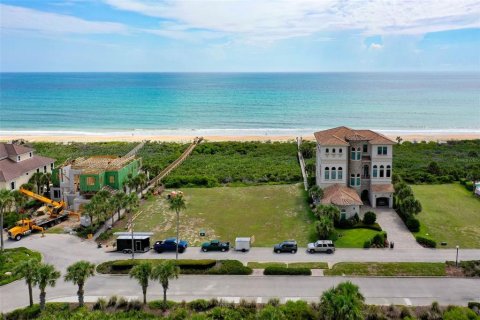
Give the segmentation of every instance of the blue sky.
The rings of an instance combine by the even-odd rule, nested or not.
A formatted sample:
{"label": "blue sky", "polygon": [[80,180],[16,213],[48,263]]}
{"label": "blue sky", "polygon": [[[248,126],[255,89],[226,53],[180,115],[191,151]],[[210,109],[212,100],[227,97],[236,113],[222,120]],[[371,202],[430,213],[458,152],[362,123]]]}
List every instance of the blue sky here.
{"label": "blue sky", "polygon": [[0,0],[0,71],[15,71],[178,71],[182,72],[327,71],[480,71],[480,1],[476,0],[357,0],[353,1],[337,0],[245,0],[205,1],[117,0]]}

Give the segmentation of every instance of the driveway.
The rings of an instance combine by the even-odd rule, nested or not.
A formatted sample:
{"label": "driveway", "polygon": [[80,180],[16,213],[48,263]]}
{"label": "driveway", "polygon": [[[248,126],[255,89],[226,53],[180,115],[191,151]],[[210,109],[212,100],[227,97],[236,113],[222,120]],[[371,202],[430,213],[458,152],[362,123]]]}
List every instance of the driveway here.
{"label": "driveway", "polygon": [[377,208],[373,209],[365,205],[362,209],[362,213],[369,211],[374,211],[377,216],[377,222],[379,223],[383,230],[387,232],[388,240],[394,242],[394,249],[417,249],[422,248],[416,241],[413,235],[407,228],[404,223],[398,215],[393,209],[383,208]]}

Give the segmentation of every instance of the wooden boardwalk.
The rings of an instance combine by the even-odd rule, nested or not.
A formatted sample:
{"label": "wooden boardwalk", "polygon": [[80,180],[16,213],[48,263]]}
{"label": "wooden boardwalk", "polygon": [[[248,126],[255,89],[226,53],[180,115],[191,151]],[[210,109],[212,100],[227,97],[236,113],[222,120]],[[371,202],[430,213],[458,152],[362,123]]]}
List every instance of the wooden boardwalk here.
{"label": "wooden boardwalk", "polygon": [[308,173],[306,172],[304,159],[300,149],[302,142],[302,137],[297,137],[297,143],[298,153],[297,151],[298,158],[300,165],[302,173],[304,185],[305,190],[307,191],[309,187],[308,184]]}

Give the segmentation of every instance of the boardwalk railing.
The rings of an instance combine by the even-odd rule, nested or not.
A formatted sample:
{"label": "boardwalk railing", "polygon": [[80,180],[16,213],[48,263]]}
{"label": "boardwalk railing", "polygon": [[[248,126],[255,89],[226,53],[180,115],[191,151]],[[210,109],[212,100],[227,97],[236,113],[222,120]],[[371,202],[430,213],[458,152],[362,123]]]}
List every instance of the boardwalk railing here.
{"label": "boardwalk railing", "polygon": [[301,152],[302,137],[297,137],[297,146],[298,150],[297,155],[298,153],[298,158],[300,165],[304,182],[304,187],[307,192],[308,188],[308,175],[305,168],[305,164],[303,156]]}
{"label": "boardwalk railing", "polygon": [[163,179],[172,171],[185,161],[186,159],[191,153],[198,144],[200,144],[203,139],[203,137],[196,137],[191,145],[183,152],[181,156],[174,161],[157,175],[152,179],[150,181],[144,191],[148,191],[151,188],[157,185]]}

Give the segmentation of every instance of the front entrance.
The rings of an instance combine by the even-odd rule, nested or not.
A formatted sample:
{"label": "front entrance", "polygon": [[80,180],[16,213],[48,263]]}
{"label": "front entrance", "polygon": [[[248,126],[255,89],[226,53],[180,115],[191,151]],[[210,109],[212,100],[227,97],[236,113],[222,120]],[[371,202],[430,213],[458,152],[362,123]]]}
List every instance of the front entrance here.
{"label": "front entrance", "polygon": [[376,206],[379,207],[388,207],[389,205],[389,198],[387,197],[380,197],[376,199]]}

